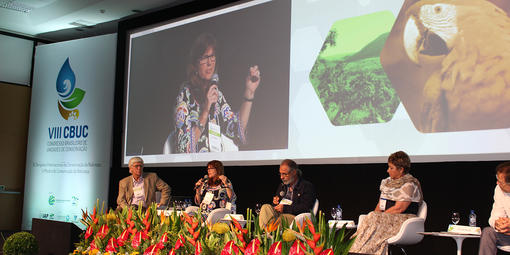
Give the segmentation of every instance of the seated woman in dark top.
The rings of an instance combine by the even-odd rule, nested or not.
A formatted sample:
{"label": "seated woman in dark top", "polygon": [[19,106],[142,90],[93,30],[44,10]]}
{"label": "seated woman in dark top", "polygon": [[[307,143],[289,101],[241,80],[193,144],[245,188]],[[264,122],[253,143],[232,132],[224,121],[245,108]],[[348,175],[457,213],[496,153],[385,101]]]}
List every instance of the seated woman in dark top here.
{"label": "seated woman in dark top", "polygon": [[388,159],[388,170],[389,177],[381,181],[380,188],[381,193],[379,201],[374,211],[368,214],[356,232],[356,240],[349,252],[368,254],[387,254],[387,239],[397,234],[404,221],[410,218],[415,217],[419,207],[423,200],[423,195],[421,190],[421,186],[418,180],[412,176],[409,172],[411,164],[409,156],[404,151],[399,151],[390,155]]}

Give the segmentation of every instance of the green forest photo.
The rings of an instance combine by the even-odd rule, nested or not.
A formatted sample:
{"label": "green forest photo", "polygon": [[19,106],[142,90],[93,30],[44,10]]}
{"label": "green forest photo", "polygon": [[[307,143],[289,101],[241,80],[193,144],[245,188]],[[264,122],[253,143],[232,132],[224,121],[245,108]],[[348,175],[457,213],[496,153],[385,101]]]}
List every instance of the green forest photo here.
{"label": "green forest photo", "polygon": [[381,65],[379,56],[395,20],[393,14],[388,11],[384,11],[362,16],[341,20],[334,23],[327,36],[316,61],[310,73],[310,80],[330,121],[336,126],[387,122],[392,118],[400,101]]}

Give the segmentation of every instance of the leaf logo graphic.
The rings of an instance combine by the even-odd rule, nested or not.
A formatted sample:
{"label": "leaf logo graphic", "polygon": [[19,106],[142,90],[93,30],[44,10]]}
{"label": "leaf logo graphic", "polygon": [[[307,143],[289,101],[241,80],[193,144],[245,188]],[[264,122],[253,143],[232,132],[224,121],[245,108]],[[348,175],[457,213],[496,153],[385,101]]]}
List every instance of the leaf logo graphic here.
{"label": "leaf logo graphic", "polygon": [[76,120],[79,116],[79,111],[80,110],[76,109],[83,99],[85,94],[85,91],[79,88],[76,88],[76,77],[71,67],[69,61],[68,57],[60,69],[56,82],[56,89],[59,95],[58,106],[59,111],[62,117],[67,120],[72,119]]}

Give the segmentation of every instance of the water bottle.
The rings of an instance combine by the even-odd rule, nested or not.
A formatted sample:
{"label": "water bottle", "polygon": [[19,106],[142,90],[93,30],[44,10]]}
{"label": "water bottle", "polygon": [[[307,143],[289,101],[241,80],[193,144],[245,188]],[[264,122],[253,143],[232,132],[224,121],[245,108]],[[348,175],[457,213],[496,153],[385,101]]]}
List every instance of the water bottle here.
{"label": "water bottle", "polygon": [[336,220],[342,220],[342,212],[343,212],[340,206],[340,204],[337,205],[336,216]]}
{"label": "water bottle", "polygon": [[471,210],[470,214],[469,215],[469,226],[475,227],[476,225],[476,215],[474,211],[475,210]]}

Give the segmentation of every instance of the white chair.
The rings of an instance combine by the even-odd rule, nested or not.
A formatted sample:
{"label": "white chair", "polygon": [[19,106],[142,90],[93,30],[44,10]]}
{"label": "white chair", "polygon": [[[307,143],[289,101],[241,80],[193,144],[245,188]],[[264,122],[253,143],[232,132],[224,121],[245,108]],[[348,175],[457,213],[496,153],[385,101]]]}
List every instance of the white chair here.
{"label": "white chair", "polygon": [[174,132],[171,132],[168,136],[164,143],[163,148],[163,154],[172,154],[174,151],[174,142],[173,140]]}
{"label": "white chair", "polygon": [[[311,218],[311,213],[302,213],[297,215],[296,215],[293,222],[291,223],[290,228],[292,229],[294,222],[297,222],[301,226],[306,219],[307,218]],[[312,211],[315,217],[316,213],[317,214],[319,206],[319,200],[317,199],[316,198]]]}
{"label": "white chair", "polygon": [[233,211],[223,208],[216,208],[209,213],[207,218],[206,221],[208,224],[213,225],[213,224],[218,222],[225,217],[226,214],[231,214],[232,212]]}
{"label": "white chair", "polygon": [[[213,225],[214,223],[218,222],[225,217],[226,214],[231,214],[232,212],[233,211],[223,208],[217,208],[213,210],[207,215],[206,223]],[[188,206],[185,210],[186,213],[192,216],[196,214],[199,210],[199,206]]]}
{"label": "white chair", "polygon": [[[425,201],[423,201],[418,210],[417,217],[410,218],[404,221],[398,233],[394,236],[388,239],[387,240],[388,244],[393,245],[400,247],[404,254],[407,254],[402,246],[407,245],[411,245],[419,243],[423,239],[423,235],[422,235],[417,232],[424,232],[424,225],[427,215],[427,205]],[[359,215],[358,226],[362,225],[362,222],[366,215]]]}
{"label": "white chair", "polygon": [[505,252],[509,252],[510,254],[510,246],[497,246],[498,249]]}

